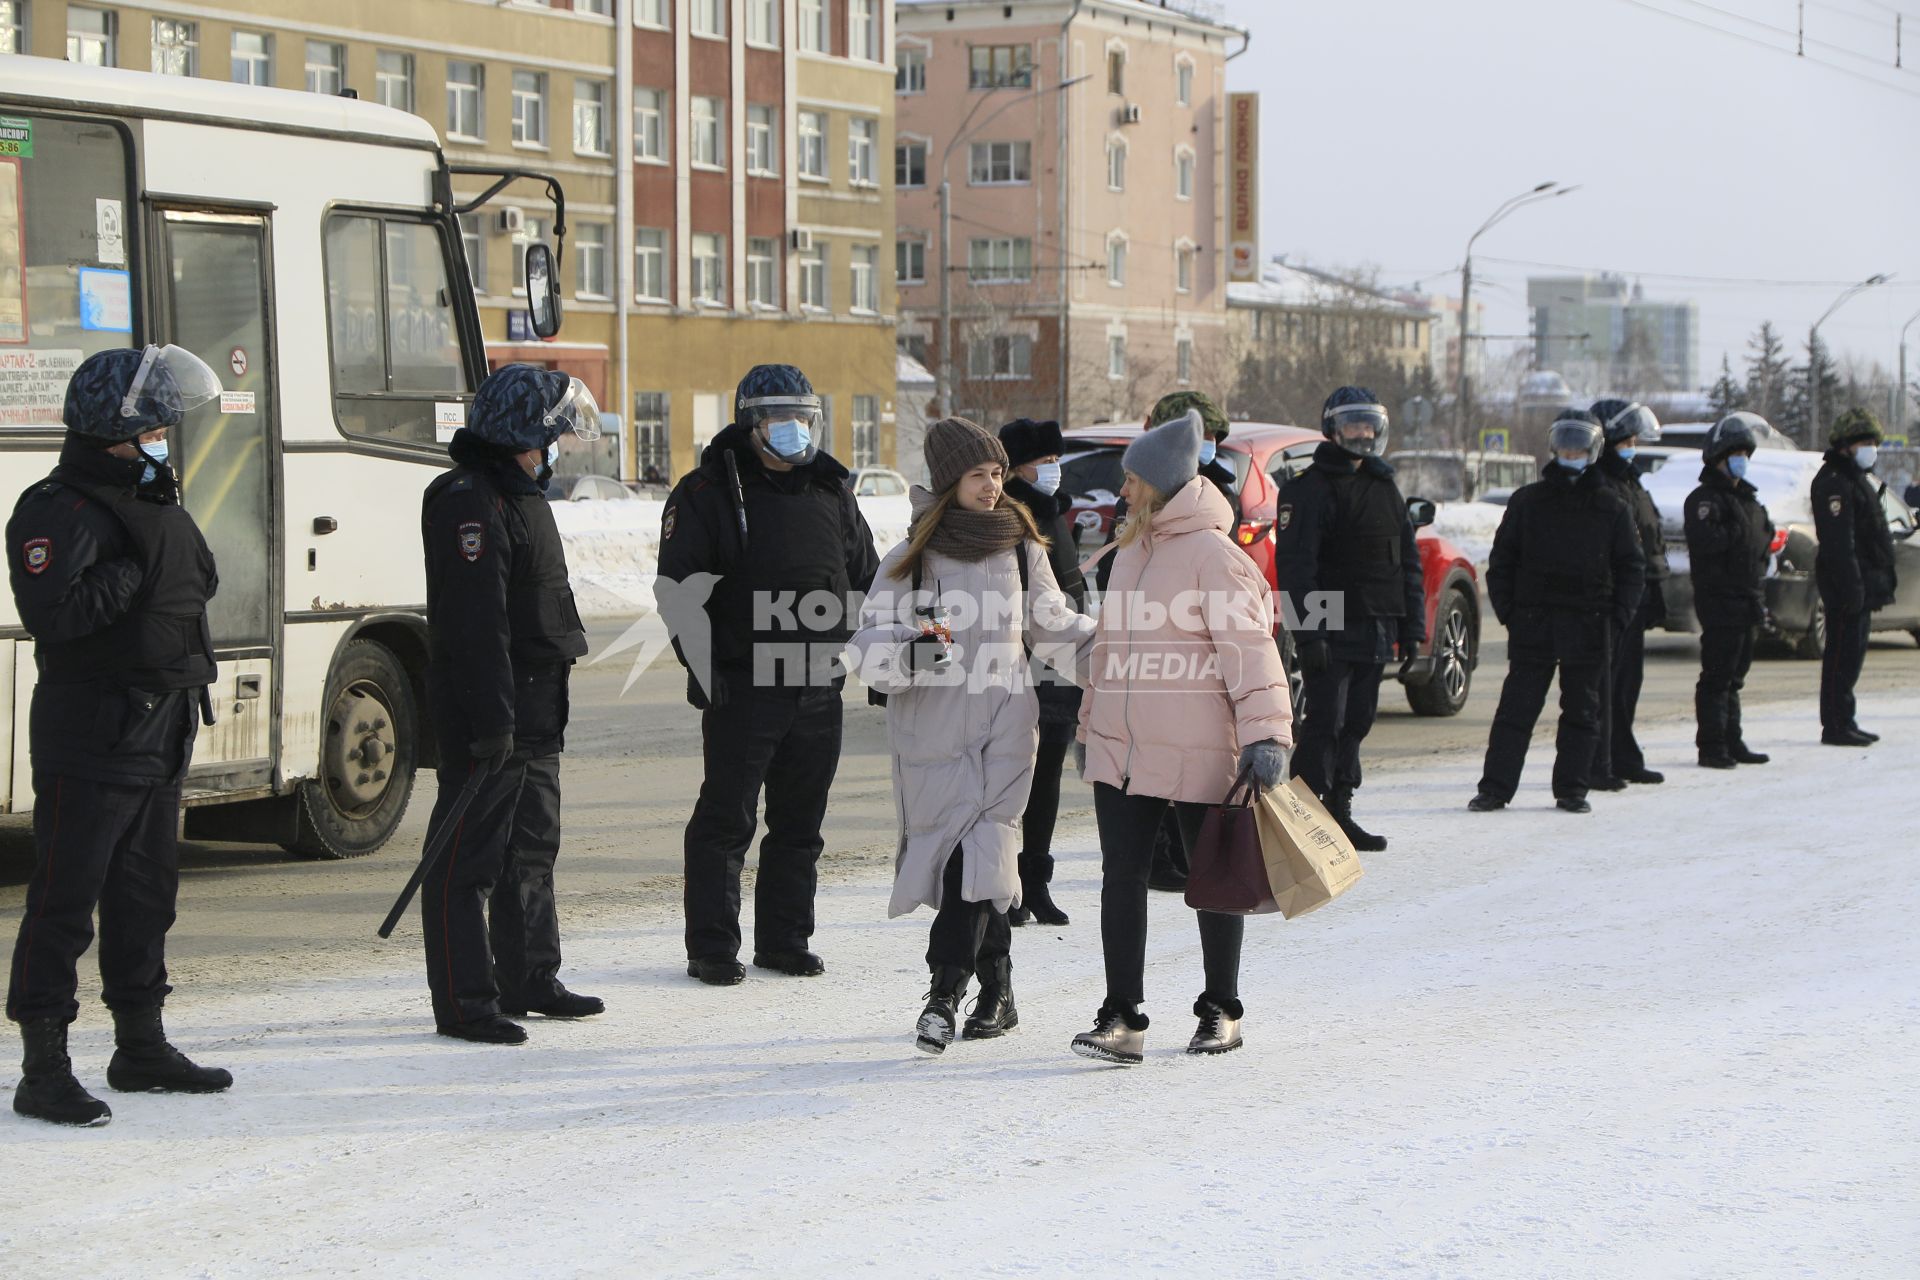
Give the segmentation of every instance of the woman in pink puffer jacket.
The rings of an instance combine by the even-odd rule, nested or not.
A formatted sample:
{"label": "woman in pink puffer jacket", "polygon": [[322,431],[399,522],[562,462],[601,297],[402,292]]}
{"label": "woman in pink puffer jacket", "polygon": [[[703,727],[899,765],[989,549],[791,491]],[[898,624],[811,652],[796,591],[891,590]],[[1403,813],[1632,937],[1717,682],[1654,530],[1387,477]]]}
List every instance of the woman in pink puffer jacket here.
{"label": "woman in pink puffer jacket", "polygon": [[[1142,1011],[1149,871],[1154,841],[1169,803],[1190,852],[1208,805],[1220,804],[1244,769],[1265,789],[1286,777],[1292,717],[1287,681],[1275,643],[1269,584],[1230,537],[1234,512],[1212,484],[1197,475],[1201,432],[1186,418],[1149,431],[1128,447],[1123,458],[1130,515],[1118,541],[1081,713],[1084,779],[1093,784],[1103,860],[1101,920],[1107,991],[1093,1030],[1074,1037],[1072,1049],[1083,1056],[1127,1065],[1141,1062],[1147,1018]],[[1187,1052],[1212,1055],[1240,1047],[1239,963],[1243,917],[1197,912],[1207,986],[1194,1005],[1199,1024]]]}

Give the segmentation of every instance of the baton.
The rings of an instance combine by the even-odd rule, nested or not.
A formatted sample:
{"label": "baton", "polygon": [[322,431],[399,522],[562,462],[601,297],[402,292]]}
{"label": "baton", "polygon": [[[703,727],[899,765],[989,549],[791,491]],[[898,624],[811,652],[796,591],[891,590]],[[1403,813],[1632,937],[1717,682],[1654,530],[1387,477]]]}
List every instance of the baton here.
{"label": "baton", "polygon": [[431,870],[487,778],[491,776],[491,771],[483,770],[476,764],[464,786],[447,812],[440,828],[426,844],[419,863],[378,930],[378,936],[383,939],[390,936],[427,874]]}

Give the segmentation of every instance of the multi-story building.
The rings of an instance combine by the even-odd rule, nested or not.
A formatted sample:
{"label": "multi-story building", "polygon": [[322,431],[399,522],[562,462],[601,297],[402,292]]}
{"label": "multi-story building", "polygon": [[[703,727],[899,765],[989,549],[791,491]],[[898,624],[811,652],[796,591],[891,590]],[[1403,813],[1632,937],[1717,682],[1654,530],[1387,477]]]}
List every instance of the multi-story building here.
{"label": "multi-story building", "polygon": [[[1225,225],[1226,61],[1247,46],[1245,32],[1178,6],[1132,0],[900,0],[896,59],[898,232],[895,248],[903,347],[953,384],[941,409],[994,423],[1022,415],[1073,423],[1138,418],[1165,391],[1192,385],[1224,396],[1229,388]],[[950,192],[944,254],[939,195],[943,180]],[[941,323],[943,276],[952,332]]]}
{"label": "multi-story building", "polygon": [[1236,348],[1245,356],[1270,360],[1318,347],[1374,353],[1409,376],[1432,361],[1433,314],[1422,297],[1402,296],[1308,267],[1277,261],[1267,264],[1258,283],[1235,283],[1229,286],[1228,302]]}
{"label": "multi-story building", "polygon": [[[493,365],[525,360],[580,375],[628,428],[618,446],[574,466],[668,479],[698,462],[698,449],[730,419],[732,388],[752,363],[787,362],[805,369],[829,406],[829,448],[854,465],[892,461],[895,299],[884,254],[895,220],[887,171],[893,84],[891,0],[229,0],[216,6],[144,0],[79,5],[62,0],[0,0],[0,49],[103,65],[358,96],[422,115],[439,130],[450,162],[519,167],[554,176],[567,193],[562,266],[567,322],[558,341],[538,342],[526,322],[521,263],[528,243],[556,243],[553,210],[540,183],[521,180],[461,225]],[[477,196],[485,179],[455,179],[456,198]]]}
{"label": "multi-story building", "polygon": [[1535,336],[1535,368],[1560,371],[1579,387],[1597,394],[1610,390],[1634,394],[1699,389],[1699,320],[1697,303],[1649,301],[1638,282],[1630,286],[1623,275],[1529,277],[1528,296]]}

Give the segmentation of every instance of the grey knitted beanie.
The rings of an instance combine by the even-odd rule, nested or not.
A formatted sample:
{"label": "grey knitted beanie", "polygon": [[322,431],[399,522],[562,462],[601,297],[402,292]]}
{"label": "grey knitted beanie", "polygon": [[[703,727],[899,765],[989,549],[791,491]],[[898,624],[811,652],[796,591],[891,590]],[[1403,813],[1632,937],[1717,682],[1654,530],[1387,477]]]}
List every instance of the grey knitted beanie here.
{"label": "grey knitted beanie", "polygon": [[924,454],[929,476],[929,487],[936,494],[946,492],[974,467],[985,462],[994,461],[1007,468],[1008,456],[1003,445],[993,433],[966,419],[957,417],[938,420],[927,428],[924,443]]}
{"label": "grey knitted beanie", "polygon": [[1197,476],[1204,423],[1198,410],[1189,410],[1186,415],[1147,431],[1125,449],[1122,461],[1124,470],[1137,476],[1163,496],[1171,497]]}

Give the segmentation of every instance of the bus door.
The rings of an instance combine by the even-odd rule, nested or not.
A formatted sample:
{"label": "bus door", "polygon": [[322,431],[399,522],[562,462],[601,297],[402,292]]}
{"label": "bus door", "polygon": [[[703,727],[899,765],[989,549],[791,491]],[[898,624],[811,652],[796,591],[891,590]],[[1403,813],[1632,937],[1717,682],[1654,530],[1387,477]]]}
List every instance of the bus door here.
{"label": "bus door", "polygon": [[272,258],[267,213],[158,209],[157,342],[177,344],[201,356],[217,373],[225,390],[222,398],[190,412],[172,437],[183,502],[198,523],[217,562],[218,590],[208,609],[219,671],[210,692],[217,723],[201,730],[187,784],[189,799],[270,789],[277,741],[278,680],[275,668],[278,598],[275,568],[279,554],[276,366],[268,305]]}

